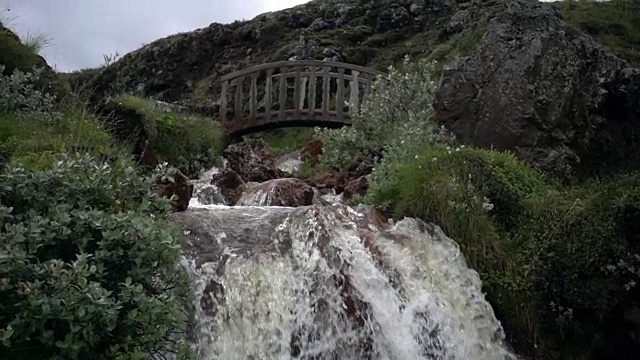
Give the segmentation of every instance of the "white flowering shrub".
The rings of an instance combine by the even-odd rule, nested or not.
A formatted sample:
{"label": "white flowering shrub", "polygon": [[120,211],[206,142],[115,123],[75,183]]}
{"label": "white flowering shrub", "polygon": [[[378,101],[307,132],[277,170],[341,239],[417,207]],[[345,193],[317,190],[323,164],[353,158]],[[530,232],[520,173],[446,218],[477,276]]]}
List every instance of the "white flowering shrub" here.
{"label": "white flowering shrub", "polygon": [[[378,78],[373,84],[371,93],[363,103],[360,110],[352,119],[352,126],[338,129],[317,129],[317,135],[324,143],[324,152],[321,160],[325,165],[341,169],[347,167],[359,153],[366,149],[385,148],[384,156],[392,158],[383,163],[394,162],[416,153],[416,148],[447,139],[434,120],[433,98],[438,85],[434,77],[436,63],[424,60],[412,61],[406,56],[400,67],[389,67],[388,76]],[[378,169],[379,173],[385,172],[383,169]]]}
{"label": "white flowering shrub", "polygon": [[5,66],[0,64],[0,113],[9,114],[14,114],[21,118],[29,118],[40,119],[44,121],[53,123],[60,120],[61,114],[55,111],[55,96],[48,94],[36,89],[35,85],[41,73],[42,69],[36,69],[32,72],[23,72],[17,69],[10,75],[4,75]]}

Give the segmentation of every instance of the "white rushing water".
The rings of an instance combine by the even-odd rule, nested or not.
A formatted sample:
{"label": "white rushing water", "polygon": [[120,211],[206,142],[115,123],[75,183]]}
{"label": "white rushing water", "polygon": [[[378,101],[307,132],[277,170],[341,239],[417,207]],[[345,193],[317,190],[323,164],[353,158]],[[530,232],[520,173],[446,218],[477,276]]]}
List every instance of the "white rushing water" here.
{"label": "white rushing water", "polygon": [[[476,272],[468,268],[457,244],[436,227],[413,219],[406,219],[387,225],[372,220],[365,207],[354,209],[341,204],[308,206],[298,208],[263,206],[258,203],[232,207],[218,204],[204,205],[195,196],[188,211],[176,215],[176,220],[186,226],[189,243],[185,250],[185,265],[193,281],[196,298],[196,322],[191,341],[201,360],[287,359],[466,360],[497,360],[516,359],[503,344],[504,334],[481,290],[481,283]],[[207,188],[206,181],[195,184],[198,189]]]}

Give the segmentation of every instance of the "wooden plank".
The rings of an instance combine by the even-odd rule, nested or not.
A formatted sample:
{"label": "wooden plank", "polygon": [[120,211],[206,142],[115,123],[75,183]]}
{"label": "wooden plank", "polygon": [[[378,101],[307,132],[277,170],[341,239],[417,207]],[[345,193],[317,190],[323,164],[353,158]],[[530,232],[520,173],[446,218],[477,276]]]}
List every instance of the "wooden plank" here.
{"label": "wooden plank", "polygon": [[254,119],[257,113],[257,106],[258,102],[257,97],[257,77],[258,73],[252,73],[251,76],[250,100],[250,115],[251,119]]}
{"label": "wooden plank", "polygon": [[359,71],[352,71],[353,80],[349,81],[350,86],[349,99],[349,114],[351,114],[359,108]]}
{"label": "wooden plank", "polygon": [[309,95],[309,105],[308,107],[310,111],[310,117],[312,120],[315,116],[316,98],[316,68],[312,66],[310,74]]}
{"label": "wooden plank", "polygon": [[329,110],[329,92],[330,88],[329,79],[329,74],[330,68],[328,67],[324,67],[323,70],[323,78],[322,101],[322,116],[327,119],[330,108]]}
{"label": "wooden plank", "polygon": [[337,120],[343,120],[344,114],[343,115],[344,100],[345,102],[344,95],[344,76],[345,68],[339,68],[338,71],[339,77],[337,83],[337,89],[335,102],[337,107],[335,108],[337,116]]}
{"label": "wooden plank", "polygon": [[[301,78],[308,77],[312,76],[311,75],[311,71],[302,71],[300,74]],[[330,72],[328,76],[332,79],[336,79],[340,76],[339,75],[338,73]],[[353,79],[352,75],[346,74],[344,74],[344,79],[349,81],[353,80]],[[285,75],[285,77],[293,77],[295,76],[295,72],[289,72],[283,75]],[[272,76],[276,79],[278,79],[284,74],[276,74]]]}
{"label": "wooden plank", "polygon": [[[287,88],[286,79],[285,75],[280,77],[279,92],[279,109],[278,120],[283,121],[285,118],[285,112],[286,102]],[[287,67],[284,66],[279,69],[283,74],[287,72]]]}
{"label": "wooden plank", "polygon": [[364,94],[363,99],[363,103],[367,99],[371,92],[374,79],[374,76],[367,74],[366,77],[366,82]]}
{"label": "wooden plank", "polygon": [[243,75],[235,80],[236,90],[235,97],[234,102],[235,100],[235,122],[240,121],[242,118],[243,101],[242,96],[242,88],[244,77]]}
{"label": "wooden plank", "polygon": [[219,81],[231,80],[235,78],[255,72],[264,71],[270,68],[276,69],[278,68],[290,66],[313,67],[324,67],[326,66],[334,68],[341,68],[352,71],[355,70],[360,72],[374,75],[385,74],[374,69],[352,64],[339,62],[316,60],[296,60],[292,61],[286,60],[288,61],[282,61],[262,64],[228,74],[220,77]]}
{"label": "wooden plank", "polygon": [[226,122],[227,118],[227,104],[228,100],[227,97],[227,93],[229,85],[229,81],[225,81],[222,84],[220,99],[221,97],[220,109],[220,119],[221,123],[222,123]]}
{"label": "wooden plank", "polygon": [[294,97],[293,106],[295,111],[294,113],[294,117],[297,117],[296,118],[300,116],[300,108],[301,88],[301,79],[300,72],[301,74],[301,69],[300,65],[295,67],[294,88]]}
{"label": "wooden plank", "polygon": [[301,80],[301,90],[299,104],[297,108],[301,110],[304,109],[304,106],[307,94],[307,89],[309,77],[302,77]]}
{"label": "wooden plank", "polygon": [[272,91],[273,93],[272,86],[272,78],[274,70],[275,69],[268,69],[267,72],[266,84],[265,89],[265,112],[264,121],[266,122],[270,121],[271,117],[272,97]]}

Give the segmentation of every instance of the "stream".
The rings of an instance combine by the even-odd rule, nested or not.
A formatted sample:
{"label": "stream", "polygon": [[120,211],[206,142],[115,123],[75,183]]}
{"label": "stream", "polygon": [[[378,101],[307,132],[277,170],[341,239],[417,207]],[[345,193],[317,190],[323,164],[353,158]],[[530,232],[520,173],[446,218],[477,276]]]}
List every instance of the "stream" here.
{"label": "stream", "polygon": [[195,182],[194,194],[188,211],[174,214],[177,221],[183,225],[188,239],[182,263],[189,273],[195,293],[194,325],[189,337],[190,344],[202,360],[289,359],[321,360],[340,359],[416,360],[516,360],[504,343],[504,333],[482,291],[478,274],[467,266],[457,244],[436,226],[408,218],[393,222],[380,219],[373,210],[365,206],[349,207],[340,203],[337,196],[322,196],[315,205],[298,207],[271,207],[269,193],[241,199],[242,206],[225,206],[216,188],[208,183],[216,169],[211,169]]}

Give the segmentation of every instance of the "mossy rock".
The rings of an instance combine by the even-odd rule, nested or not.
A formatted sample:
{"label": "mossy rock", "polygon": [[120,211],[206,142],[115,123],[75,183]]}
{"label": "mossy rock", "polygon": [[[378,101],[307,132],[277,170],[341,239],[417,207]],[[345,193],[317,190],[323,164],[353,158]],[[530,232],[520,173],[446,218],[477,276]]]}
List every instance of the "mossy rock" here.
{"label": "mossy rock", "polygon": [[147,167],[154,167],[157,163],[165,161],[179,169],[188,176],[197,176],[202,169],[213,166],[222,149],[223,143],[223,134],[219,124],[211,119],[191,114],[179,107],[166,103],[146,99],[126,94],[115,97],[102,105],[100,109],[103,125],[118,142],[131,148],[141,164]]}

